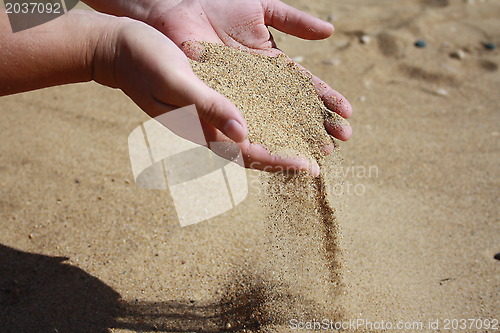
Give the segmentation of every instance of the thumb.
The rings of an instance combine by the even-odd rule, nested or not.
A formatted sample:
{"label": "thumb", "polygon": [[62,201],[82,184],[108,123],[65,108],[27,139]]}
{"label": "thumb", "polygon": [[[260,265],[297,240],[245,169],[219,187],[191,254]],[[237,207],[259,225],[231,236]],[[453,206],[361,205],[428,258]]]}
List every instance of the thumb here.
{"label": "thumb", "polygon": [[230,139],[238,143],[246,139],[248,131],[246,122],[242,114],[234,104],[222,95],[209,87],[193,73],[186,78],[185,74],[183,80],[178,80],[177,90],[182,100],[179,104],[186,105],[195,104],[199,117],[205,122],[210,124],[219,130]]}
{"label": "thumb", "polygon": [[[238,143],[245,140],[248,132],[246,122],[243,116],[236,106],[225,97],[219,93],[209,88],[203,83],[200,81],[206,88],[204,93],[193,97],[193,101],[197,108],[200,118],[217,128],[230,139]],[[202,90],[200,86],[200,92]]]}
{"label": "thumb", "polygon": [[282,32],[293,35],[300,38],[312,40],[324,39],[328,37],[332,34],[334,29],[331,24],[304,12],[301,11],[278,0],[269,0],[267,1],[263,1],[265,4],[264,8],[265,12],[265,24],[273,27]]}

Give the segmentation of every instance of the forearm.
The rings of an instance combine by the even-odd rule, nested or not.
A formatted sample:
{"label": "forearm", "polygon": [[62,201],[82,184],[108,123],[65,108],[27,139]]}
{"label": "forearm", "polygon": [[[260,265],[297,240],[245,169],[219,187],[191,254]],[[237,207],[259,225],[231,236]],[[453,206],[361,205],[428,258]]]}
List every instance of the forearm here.
{"label": "forearm", "polygon": [[181,2],[181,0],[81,0],[97,11],[117,16],[129,17],[147,23],[150,19],[151,14],[154,8],[158,6],[164,7],[166,8],[171,7]]}
{"label": "forearm", "polygon": [[96,78],[95,67],[95,56],[98,46],[106,41],[113,33],[113,24],[108,16],[88,11],[73,11],[45,24],[21,32],[13,33],[10,27],[8,18],[4,9],[0,9],[0,95],[4,95],[64,84],[89,81]]}

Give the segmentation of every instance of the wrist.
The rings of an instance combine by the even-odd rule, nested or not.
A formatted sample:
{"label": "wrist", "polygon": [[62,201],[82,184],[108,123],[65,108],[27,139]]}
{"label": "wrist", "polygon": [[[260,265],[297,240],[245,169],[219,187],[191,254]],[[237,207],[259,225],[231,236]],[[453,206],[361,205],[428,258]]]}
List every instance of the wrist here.
{"label": "wrist", "polygon": [[136,44],[144,38],[143,31],[157,31],[145,23],[125,17],[115,17],[102,14],[97,14],[108,18],[107,22],[100,29],[100,33],[96,34],[97,38],[92,41],[93,48],[91,64],[92,80],[98,83],[114,88],[124,89],[124,78],[131,72],[136,72],[138,68],[131,68],[131,66],[138,66],[141,62],[144,55],[142,46],[137,47]]}
{"label": "wrist", "polygon": [[95,13],[95,15],[99,16],[99,23],[95,24],[95,30],[91,35],[89,43],[89,49],[88,53],[89,59],[88,63],[90,66],[89,70],[91,74],[91,80],[106,86],[114,88],[118,87],[115,74],[115,64],[118,52],[118,42],[120,31],[125,23],[129,19],[115,17],[106,15],[105,14]]}

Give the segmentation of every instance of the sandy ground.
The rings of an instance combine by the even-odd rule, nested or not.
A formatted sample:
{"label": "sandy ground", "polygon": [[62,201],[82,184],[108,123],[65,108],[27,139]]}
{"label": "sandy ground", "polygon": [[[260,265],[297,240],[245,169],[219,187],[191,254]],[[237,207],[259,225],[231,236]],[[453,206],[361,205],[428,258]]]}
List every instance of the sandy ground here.
{"label": "sandy ground", "polygon": [[[492,0],[478,1],[355,0],[315,1],[296,0],[288,3],[335,22],[336,37],[320,42],[306,42],[276,33],[278,45],[349,98],[355,109],[353,140],[341,144],[346,180],[338,190],[346,192],[338,209],[342,238],[342,281],[336,302],[342,305],[342,313],[332,313],[331,320],[407,323],[417,332],[495,332],[484,328],[487,319],[500,319],[500,262],[492,258],[500,250],[499,185],[499,52],[485,49],[482,42],[500,43],[500,2]],[[288,322],[293,319],[310,321],[324,318],[283,318],[280,323],[259,321],[262,296],[260,275],[266,260],[258,246],[262,238],[262,213],[253,195],[235,209],[201,224],[180,229],[169,192],[140,189],[134,184],[128,157],[127,137],[132,130],[148,118],[121,93],[92,83],[60,87],[0,98],[0,332],[197,332],[240,331],[244,324],[249,331],[293,331]],[[451,319],[479,319],[470,328],[444,326]],[[420,49],[413,46],[416,39],[426,40],[427,47]],[[463,50],[463,60],[450,56],[451,52]],[[360,43],[361,35],[369,35],[368,43]],[[369,327],[361,325],[356,331],[370,331]]]}

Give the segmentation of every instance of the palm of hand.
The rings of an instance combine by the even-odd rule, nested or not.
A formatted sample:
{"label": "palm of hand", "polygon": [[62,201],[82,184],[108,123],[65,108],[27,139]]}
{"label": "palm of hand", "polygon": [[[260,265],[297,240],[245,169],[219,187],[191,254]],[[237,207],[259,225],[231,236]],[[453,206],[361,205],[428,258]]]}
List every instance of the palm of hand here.
{"label": "palm of hand", "polygon": [[[266,13],[263,4],[259,1],[237,0],[209,1],[203,0],[185,0],[172,8],[168,8],[163,4],[159,4],[154,11],[153,25],[181,47],[185,41],[205,41],[215,43],[221,43],[233,47],[247,48],[268,55],[275,55],[279,53],[267,28],[265,19]],[[187,56],[196,57],[194,53]]]}

